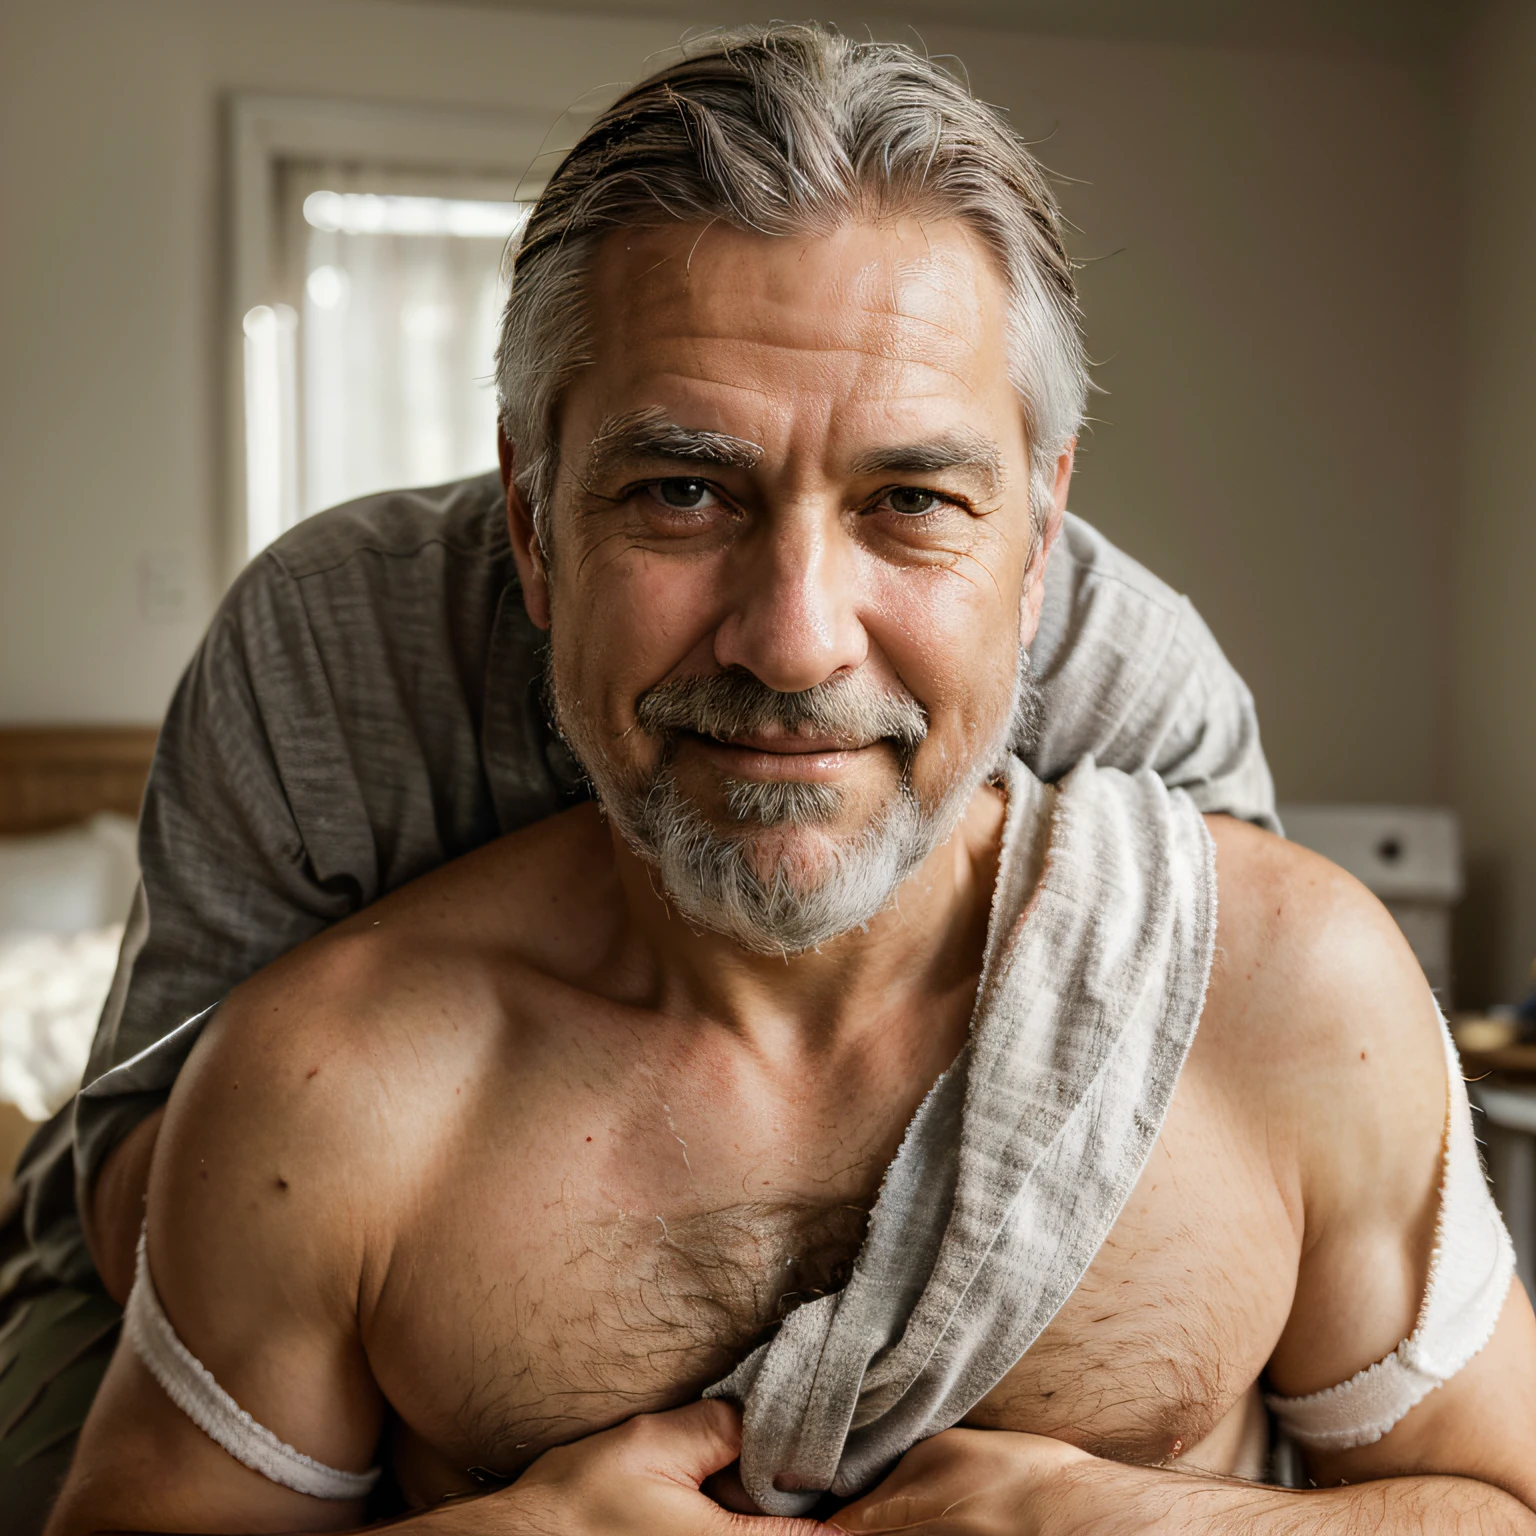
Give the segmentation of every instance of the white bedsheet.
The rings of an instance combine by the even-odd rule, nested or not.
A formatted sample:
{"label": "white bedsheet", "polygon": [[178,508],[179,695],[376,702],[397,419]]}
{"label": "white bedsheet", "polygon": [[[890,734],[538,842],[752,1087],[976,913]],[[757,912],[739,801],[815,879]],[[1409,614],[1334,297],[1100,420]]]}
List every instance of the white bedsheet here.
{"label": "white bedsheet", "polygon": [[0,1101],[14,1103],[30,1120],[41,1121],[56,1111],[79,1085],[96,1024],[112,979],[123,931],[121,923],[74,934],[25,934],[0,937]]}
{"label": "white bedsheet", "polygon": [[111,982],[127,912],[137,880],[136,829],[131,819],[103,812],[81,825],[46,834],[0,838],[0,1102],[14,1104],[29,1120],[44,1120],[65,1102],[80,1082],[95,1026]]}

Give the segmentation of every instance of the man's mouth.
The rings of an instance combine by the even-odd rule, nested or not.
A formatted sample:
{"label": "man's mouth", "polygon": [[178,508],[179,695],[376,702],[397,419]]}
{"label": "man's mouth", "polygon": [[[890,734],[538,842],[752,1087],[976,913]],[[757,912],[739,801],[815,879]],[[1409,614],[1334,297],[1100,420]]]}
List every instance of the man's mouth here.
{"label": "man's mouth", "polygon": [[844,775],[859,755],[882,743],[851,740],[831,734],[804,735],[776,732],[722,738],[686,731],[678,733],[679,741],[693,744],[733,777],[766,780],[830,781]]}
{"label": "man's mouth", "polygon": [[788,755],[837,753],[862,750],[873,743],[831,733],[811,734],[805,733],[769,732],[718,737],[700,736],[702,741],[725,748]]}
{"label": "man's mouth", "polygon": [[798,693],[774,692],[744,669],[731,668],[715,675],[669,679],[646,690],[635,701],[636,724],[645,732],[671,741],[673,750],[695,748],[741,777],[781,778],[838,772],[875,747],[890,746],[905,771],[928,730],[927,715],[913,697],[902,692],[882,693],[867,679],[828,682]]}

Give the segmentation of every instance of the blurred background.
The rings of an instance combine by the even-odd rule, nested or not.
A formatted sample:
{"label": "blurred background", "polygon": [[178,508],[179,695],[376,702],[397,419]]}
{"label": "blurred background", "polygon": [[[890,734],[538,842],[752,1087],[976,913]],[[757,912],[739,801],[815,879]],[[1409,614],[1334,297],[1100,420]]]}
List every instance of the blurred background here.
{"label": "blurred background", "polygon": [[[1360,842],[1366,864],[1396,839],[1422,877],[1397,892],[1444,915],[1463,886],[1440,982],[1465,1009],[1512,1003],[1528,991],[1536,937],[1536,300],[1536,0],[914,0],[869,11],[830,4],[818,17],[957,57],[979,95],[1002,106],[1063,182],[1098,385],[1071,505],[1195,602],[1253,689],[1283,803],[1392,808],[1317,834]],[[689,29],[767,18],[747,5],[628,0],[0,0],[0,832],[0,884],[27,891],[16,925],[32,948],[0,960],[0,1037],[45,1028],[4,1001],[59,975],[58,950],[115,922],[137,770],[180,671],[233,573],[281,528],[325,505],[387,485],[444,481],[494,464],[490,355],[503,245],[555,158],[597,109]],[[45,922],[43,831],[95,860],[89,895],[77,879]],[[37,1112],[71,1070],[55,1063],[2,1096]],[[90,986],[57,1000],[52,1019],[92,1008]],[[110,972],[110,940],[75,964]]]}

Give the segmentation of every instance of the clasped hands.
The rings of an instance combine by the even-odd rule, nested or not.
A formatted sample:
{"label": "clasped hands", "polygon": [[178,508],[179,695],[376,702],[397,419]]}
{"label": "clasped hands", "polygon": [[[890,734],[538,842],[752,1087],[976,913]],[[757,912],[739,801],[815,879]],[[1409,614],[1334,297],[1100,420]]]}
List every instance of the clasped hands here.
{"label": "clasped hands", "polygon": [[700,1402],[666,1413],[647,1415],[542,1456],[510,1488],[458,1509],[464,1524],[448,1527],[464,1536],[767,1536],[870,1536],[890,1532],[912,1532],[916,1536],[1060,1536],[1079,1527],[1071,1511],[1074,1475],[1097,1463],[1089,1454],[1050,1438],[999,1431],[950,1430],[912,1449],[875,1490],[823,1522],[731,1513],[701,1489],[708,1478],[733,1464],[741,1448],[738,1410],[723,1402]]}

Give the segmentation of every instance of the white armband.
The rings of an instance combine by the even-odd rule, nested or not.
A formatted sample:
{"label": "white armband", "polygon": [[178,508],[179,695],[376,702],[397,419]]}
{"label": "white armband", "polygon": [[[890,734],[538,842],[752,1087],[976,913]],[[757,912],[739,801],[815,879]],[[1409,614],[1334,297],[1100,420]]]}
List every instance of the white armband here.
{"label": "white armband", "polygon": [[149,1272],[145,1229],[141,1229],[137,1252],[135,1280],[124,1313],[124,1335],[144,1365],[178,1408],[234,1459],[277,1484],[318,1499],[349,1500],[365,1497],[379,1477],[380,1468],[359,1474],[332,1468],[296,1450],[242,1410],[179,1338],[163,1310]]}
{"label": "white armband", "polygon": [[1266,1395],[1266,1402],[1289,1437],[1304,1446],[1334,1451],[1372,1444],[1390,1431],[1419,1401],[1456,1373],[1489,1342],[1514,1273],[1513,1245],[1488,1189],[1478,1155],[1466,1090],[1454,1044],[1442,1016],[1448,1077],[1447,1110],[1439,1209],[1425,1292],[1413,1330],[1391,1354],[1338,1385],[1297,1398]]}

